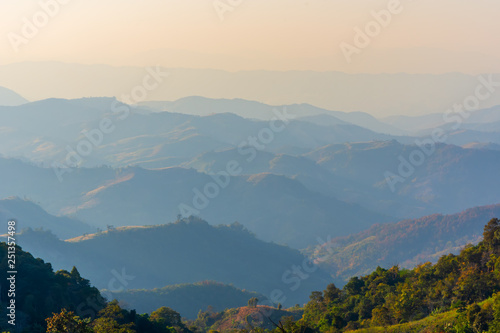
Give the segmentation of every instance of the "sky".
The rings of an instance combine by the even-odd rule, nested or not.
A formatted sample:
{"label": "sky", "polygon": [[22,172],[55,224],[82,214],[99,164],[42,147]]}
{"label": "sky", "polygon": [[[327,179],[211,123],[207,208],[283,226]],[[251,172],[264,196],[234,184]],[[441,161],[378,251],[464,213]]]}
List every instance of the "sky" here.
{"label": "sky", "polygon": [[[500,1],[496,0],[225,0],[46,0],[34,1],[2,0],[0,4],[0,65],[28,61],[56,61],[87,64],[107,64],[117,66],[145,66],[159,64],[166,67],[207,68],[232,71],[253,70],[294,70],[339,71],[350,73],[435,73],[458,72],[473,74],[500,71],[500,19]],[[360,39],[359,31],[365,31],[362,43],[356,44],[356,35]],[[42,4],[51,12],[51,16],[43,13]],[[373,13],[377,13],[386,21],[377,21]],[[34,31],[27,28],[34,22],[38,24]],[[371,27],[371,36],[366,35],[366,27]]]}

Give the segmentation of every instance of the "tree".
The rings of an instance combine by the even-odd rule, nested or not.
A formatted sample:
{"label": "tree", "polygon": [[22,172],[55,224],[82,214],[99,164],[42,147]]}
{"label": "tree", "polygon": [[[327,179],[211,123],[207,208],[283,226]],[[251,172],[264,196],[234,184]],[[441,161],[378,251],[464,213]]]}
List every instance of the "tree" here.
{"label": "tree", "polygon": [[120,324],[115,320],[111,318],[106,317],[102,317],[95,320],[92,324],[93,329],[95,333],[136,333],[136,331],[132,329],[133,323]]}
{"label": "tree", "polygon": [[500,220],[497,218],[492,218],[485,227],[483,232],[484,242],[489,248],[497,248],[500,244]]}
{"label": "tree", "polygon": [[258,301],[259,301],[256,297],[252,297],[248,302],[248,306],[253,308],[257,307]]}
{"label": "tree", "polygon": [[182,326],[182,323],[180,314],[168,307],[162,307],[151,313],[150,318],[151,321],[158,324],[159,326],[166,327],[177,327]]}
{"label": "tree", "polygon": [[390,313],[390,311],[384,306],[380,307],[378,307],[372,310],[372,324],[375,326],[387,326],[392,324],[392,319]]}
{"label": "tree", "polygon": [[98,313],[99,318],[98,318],[92,322],[92,327],[95,333],[136,333],[132,328],[135,324],[130,322],[126,318],[127,311],[121,308],[116,300],[110,302],[107,306]]}
{"label": "tree", "polygon": [[70,275],[71,279],[75,282],[75,284],[80,286],[83,287],[90,287],[90,281],[86,279],[82,278],[79,272],[75,266],[73,266],[73,267],[69,275]]}
{"label": "tree", "polygon": [[487,310],[483,309],[477,304],[473,304],[468,310],[466,314],[466,317],[470,325],[474,332],[487,332],[489,327],[489,323],[493,320],[493,314]]}
{"label": "tree", "polygon": [[346,290],[348,294],[348,295],[352,296],[356,295],[361,294],[362,289],[364,286],[364,281],[358,277],[352,277],[349,281],[344,287],[344,290]]}
{"label": "tree", "polygon": [[341,292],[341,290],[336,287],[335,284],[332,283],[328,285],[326,289],[323,293],[325,301],[330,302],[336,301],[336,300],[340,298]]}
{"label": "tree", "polygon": [[312,302],[319,303],[323,303],[324,299],[323,294],[321,291],[313,291],[309,297],[311,301]]}
{"label": "tree", "polygon": [[52,317],[46,319],[47,325],[47,333],[91,333],[92,331],[88,325],[88,321],[82,320],[72,312],[68,312],[66,309],[62,309],[58,314],[54,313]]}

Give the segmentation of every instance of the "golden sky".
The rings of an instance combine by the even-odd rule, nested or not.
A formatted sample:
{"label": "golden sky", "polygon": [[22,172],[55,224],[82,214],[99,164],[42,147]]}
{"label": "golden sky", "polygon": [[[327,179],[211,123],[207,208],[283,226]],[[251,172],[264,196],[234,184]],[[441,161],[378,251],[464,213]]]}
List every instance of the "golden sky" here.
{"label": "golden sky", "polygon": [[[371,11],[385,11],[399,0],[147,0],[61,0],[54,14],[45,23],[40,3],[53,3],[59,0],[24,1],[14,0],[1,0],[0,5],[0,64],[28,61],[59,61],[90,64],[131,65],[162,65],[167,67],[210,68],[234,71],[245,70],[304,70],[376,73],[385,72],[430,73],[455,72],[473,73],[486,72],[500,72],[500,19],[500,0],[400,0],[398,13],[391,14],[390,23],[369,39],[368,45],[352,56],[349,64],[339,47],[343,43],[354,45],[355,27],[362,29],[375,20]],[[37,32],[28,38],[23,37],[23,25],[34,20],[35,15],[41,22]],[[16,52],[11,41],[14,35],[25,39]],[[227,9],[221,17],[215,8],[215,4]]]}

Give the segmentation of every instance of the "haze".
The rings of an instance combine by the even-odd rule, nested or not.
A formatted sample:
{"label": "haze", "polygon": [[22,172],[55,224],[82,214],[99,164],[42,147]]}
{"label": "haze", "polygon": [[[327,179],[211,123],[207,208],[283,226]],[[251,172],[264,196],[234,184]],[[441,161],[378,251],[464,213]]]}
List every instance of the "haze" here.
{"label": "haze", "polygon": [[294,70],[339,71],[350,73],[435,73],[458,72],[471,74],[499,72],[500,44],[496,32],[500,30],[498,18],[500,3],[492,0],[467,1],[441,0],[401,1],[402,12],[393,17],[391,23],[372,39],[370,45],[354,56],[351,64],[346,61],[339,46],[342,42],[353,43],[355,26],[363,27],[373,19],[370,11],[386,9],[389,1],[358,0],[354,1],[324,0],[262,0],[242,1],[219,17],[213,1],[149,0],[70,1],[39,31],[38,35],[15,52],[6,36],[10,33],[20,33],[24,17],[30,18],[41,8],[38,1],[23,1],[5,0],[0,3],[2,19],[0,49],[0,65],[28,61],[57,61],[85,64],[107,64],[117,66],[145,66],[158,64],[168,67],[219,69],[231,71],[252,70]]}

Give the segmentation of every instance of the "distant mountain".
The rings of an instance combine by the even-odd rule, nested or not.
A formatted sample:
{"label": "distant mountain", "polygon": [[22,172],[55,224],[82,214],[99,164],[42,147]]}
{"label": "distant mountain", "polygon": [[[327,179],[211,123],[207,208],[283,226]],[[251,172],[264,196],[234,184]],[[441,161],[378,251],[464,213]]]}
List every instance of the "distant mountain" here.
{"label": "distant mountain", "polygon": [[499,144],[487,143],[483,143],[473,142],[463,146],[463,148],[472,149],[478,149],[493,150],[500,151],[500,146]]}
{"label": "distant mountain", "polygon": [[[496,189],[500,184],[496,166],[500,163],[500,152],[491,150],[466,149],[451,145],[438,144],[426,154],[416,145],[403,145],[395,141],[384,142],[352,143],[340,145],[329,145],[304,155],[331,172],[338,177],[373,188],[380,200],[372,202],[367,201],[365,197],[359,197],[356,202],[372,210],[382,209],[398,216],[423,216],[438,212],[447,214],[461,211],[466,208],[500,203],[500,194]],[[425,157],[420,166],[410,164],[410,154],[414,159],[416,154]],[[391,177],[400,175],[399,181]]]}
{"label": "distant mountain", "polygon": [[102,294],[110,295],[118,300],[128,308],[136,309],[138,313],[150,313],[163,306],[166,306],[176,310],[185,318],[190,319],[195,319],[200,311],[204,311],[208,309],[212,311],[222,311],[226,309],[246,306],[249,299],[256,297],[263,300],[265,296],[259,293],[238,289],[233,286],[212,281],[205,281],[191,284],[181,284],[152,289],[139,289],[119,291],[113,292],[105,289]]}
{"label": "distant mountain", "polygon": [[[305,257],[298,252],[287,247],[261,241],[237,224],[214,227],[203,221],[195,219],[190,219],[171,224],[159,226],[119,228],[100,233],[77,238],[63,242],[47,232],[28,231],[19,236],[19,243],[22,247],[35,255],[51,261],[55,268],[64,268],[76,265],[81,273],[90,278],[97,287],[111,290],[160,288],[167,285],[183,283],[194,283],[206,280],[218,281],[227,284],[232,283],[235,287],[259,292],[269,297],[274,290],[281,290],[286,298],[286,304],[302,303],[306,301],[311,290],[316,290],[327,283],[329,275],[320,270],[312,271],[308,265],[307,278],[299,278],[293,267],[303,270],[302,265],[307,265]],[[120,281],[116,281],[116,275],[122,277]]]}
{"label": "distant mountain", "polygon": [[232,113],[245,118],[263,120],[270,120],[274,115],[272,110],[278,106],[267,105],[259,102],[240,99],[214,99],[197,96],[189,96],[173,101],[149,101],[137,103],[140,106],[145,106],[150,107],[158,111],[165,111],[173,113],[177,113],[201,116],[207,116],[215,114],[228,113]]}
{"label": "distant mountain", "polygon": [[308,252],[314,257],[322,258],[321,267],[331,273],[336,279],[338,284],[344,284],[352,276],[363,275],[373,271],[379,266],[387,268],[397,265],[406,268],[412,268],[421,263],[430,261],[435,263],[443,255],[450,253],[458,254],[463,247],[470,243],[476,244],[481,240],[484,227],[484,222],[500,215],[500,204],[491,206],[476,207],[457,214],[449,215],[436,214],[416,219],[406,220],[393,224],[384,224],[376,225],[365,231],[345,237],[334,239],[328,244],[324,244],[323,250],[315,251],[311,248]]}
{"label": "distant mountain", "polygon": [[225,169],[227,164],[231,161],[237,161],[242,167],[244,174],[261,174],[268,173],[276,175],[282,175],[295,180],[299,182],[309,190],[344,201],[352,203],[363,203],[372,202],[372,209],[376,209],[383,214],[379,200],[395,200],[390,198],[384,198],[384,194],[378,189],[374,189],[371,185],[361,184],[355,180],[339,176],[323,167],[318,163],[304,156],[296,156],[284,154],[276,154],[265,152],[259,153],[253,161],[248,162],[245,156],[241,155],[236,148],[213,152],[208,152],[200,155],[188,162],[181,164],[182,167],[189,168],[193,168],[201,172],[211,174],[215,174]]}
{"label": "distant mountain", "polygon": [[[76,100],[52,99],[35,102],[16,107],[0,107],[0,121],[3,126],[0,132],[0,152],[6,156],[27,158],[38,163],[51,164],[56,161],[61,163],[83,143],[88,151],[80,161],[80,166],[90,167],[104,165],[119,167],[131,165],[141,165],[152,168],[167,167],[180,164],[204,152],[238,147],[242,145],[250,145],[249,140],[270,131],[270,126],[279,126],[279,130],[272,132],[270,139],[264,138],[265,144],[261,150],[283,153],[303,153],[327,144],[360,141],[399,139],[404,143],[410,139],[377,133],[368,129],[343,121],[326,126],[290,118],[284,127],[281,121],[276,124],[269,121],[246,119],[232,113],[219,113],[202,116],[165,112],[153,113],[148,109],[129,106],[120,103],[113,98],[85,98]],[[102,121],[109,122],[110,130],[105,133],[100,131]],[[248,103],[237,101],[237,105]]]}
{"label": "distant mountain", "polygon": [[[496,189],[500,184],[496,167],[500,162],[500,152],[495,150],[467,149],[450,145],[438,144],[430,155],[424,154],[425,161],[399,182],[393,183],[387,181],[387,172],[398,175],[402,159],[408,161],[410,155],[421,150],[417,146],[400,144],[394,141],[372,142],[328,145],[301,156],[295,156],[258,151],[254,160],[249,163],[235,148],[209,153],[200,153],[197,158],[183,157],[185,167],[196,168],[199,172],[180,167],[173,167],[150,170],[134,167],[114,169],[108,167],[71,169],[60,183],[54,170],[7,159],[0,159],[1,180],[0,197],[16,196],[28,197],[52,214],[71,216],[96,227],[104,228],[108,225],[135,225],[154,224],[174,220],[178,214],[198,215],[209,220],[227,224],[238,220],[262,239],[301,248],[315,243],[319,234],[336,237],[363,230],[373,224],[423,216],[435,213],[452,214],[471,207],[500,203],[500,195]],[[218,186],[212,175],[224,171],[229,161],[239,163],[240,175],[218,179],[223,184]],[[234,117],[240,122],[246,120],[236,116],[217,115],[211,122],[223,122]],[[121,158],[127,160],[141,154],[131,147]],[[222,140],[226,134],[215,133],[216,137]],[[180,160],[172,157],[170,163],[179,164]],[[206,186],[211,193],[202,195]],[[122,135],[121,129],[116,128],[116,135]],[[162,131],[159,125],[154,131]],[[168,122],[164,126],[174,126]]]}
{"label": "distant mountain", "polygon": [[24,161],[16,159],[8,159],[0,157],[0,182],[2,185],[0,188],[0,198],[5,198],[15,196],[28,199],[38,204],[49,213],[53,215],[67,215],[71,213],[64,209],[65,207],[77,205],[81,199],[82,193],[86,193],[102,184],[120,177],[120,171],[105,167],[90,169],[81,168],[79,169],[70,169],[61,183],[57,177],[53,168],[37,165]]}
{"label": "distant mountain", "polygon": [[206,332],[214,331],[219,332],[233,332],[241,330],[251,330],[251,328],[258,327],[265,330],[274,330],[279,323],[291,318],[294,321],[301,319],[304,310],[299,308],[279,309],[265,305],[259,305],[252,307],[247,306],[243,307],[228,309],[218,313],[210,312],[209,311],[200,313],[195,323],[197,327],[203,328]]}
{"label": "distant mountain", "polygon": [[14,106],[21,105],[29,102],[28,101],[20,95],[13,91],[4,87],[0,87],[0,106]]}
{"label": "distant mountain", "polygon": [[[36,161],[44,161],[49,164],[59,158],[63,157],[68,153],[66,149],[69,144],[73,145],[73,149],[76,149],[74,142],[78,142],[83,138],[87,138],[81,132],[86,129],[84,125],[93,121],[97,122],[97,127],[88,128],[89,132],[99,127],[99,122],[108,115],[112,114],[111,107],[116,100],[111,98],[85,98],[77,100],[49,99],[28,103],[18,106],[0,106],[0,120],[2,127],[0,134],[0,150],[3,155],[29,158]],[[117,107],[123,106],[117,103]]]}
{"label": "distant mountain", "polygon": [[[403,115],[391,116],[380,119],[382,122],[403,130],[414,135],[424,135],[432,129],[437,127],[441,127],[446,130],[452,126],[460,126],[460,129],[482,129],[477,125],[487,126],[488,124],[500,122],[500,105],[496,105],[491,107],[470,112],[467,112],[468,116],[467,117],[456,114],[445,114],[448,109],[452,108],[453,104],[449,104],[451,105],[444,109],[439,113],[434,113],[425,115],[411,116]],[[497,126],[495,130],[500,130]],[[456,122],[460,120],[460,124]]]}
{"label": "distant mountain", "polygon": [[[340,236],[360,231],[375,223],[389,222],[404,218],[414,218],[435,213],[452,214],[471,207],[500,203],[500,194],[495,190],[500,184],[496,167],[500,162],[500,152],[495,150],[467,149],[450,145],[438,144],[421,166],[417,166],[399,182],[393,184],[394,192],[386,178],[388,172],[398,176],[402,158],[407,161],[411,153],[421,151],[417,146],[403,145],[394,141],[374,142],[328,145],[299,157],[260,151],[251,163],[234,149],[202,154],[184,165],[203,172],[177,167],[149,170],[138,168],[111,169],[106,167],[87,169],[72,169],[60,183],[53,170],[25,164],[18,161],[0,159],[2,187],[0,193],[2,197],[15,196],[28,197],[37,202],[51,214],[72,216],[95,227],[105,228],[107,224],[122,225],[137,225],[160,223],[175,219],[178,214],[198,215],[209,220],[225,224],[240,221],[261,239],[283,243],[299,248],[314,244],[318,235]],[[216,184],[212,175],[224,171],[229,161],[239,162],[241,175],[230,177],[228,185],[224,175],[223,187],[206,184]],[[215,191],[209,198],[204,194],[206,185]],[[394,217],[385,215],[389,211]]]}
{"label": "distant mountain", "polygon": [[95,229],[80,221],[66,217],[57,217],[49,214],[39,206],[32,202],[16,198],[9,198],[0,201],[0,219],[5,222],[1,222],[5,226],[4,231],[8,230],[6,226],[7,222],[13,219],[17,221],[17,227],[19,231],[26,228],[50,230],[61,239],[66,239],[75,237],[87,233],[95,231]]}
{"label": "distant mountain", "polygon": [[[332,197],[313,192],[302,185],[299,181],[282,176],[265,173],[256,175],[231,177],[225,188],[219,187],[215,198],[205,194],[205,184],[215,184],[212,176],[181,168],[170,168],[156,171],[136,168],[130,168],[120,179],[108,185],[102,184],[83,195],[77,206],[67,208],[73,210],[74,216],[95,226],[104,227],[112,221],[118,221],[117,225],[140,225],[163,222],[174,218],[177,214],[201,216],[210,220],[227,224],[238,220],[261,239],[268,241],[273,241],[299,248],[315,243],[318,236],[328,234],[334,237],[362,230],[377,222],[394,221],[394,218],[372,212],[357,205],[346,203]],[[220,181],[226,182],[227,178],[222,177]]]}
{"label": "distant mountain", "polygon": [[383,123],[366,113],[358,112],[345,113],[339,112],[331,112],[335,115],[327,114],[321,114],[317,115],[300,117],[299,120],[309,122],[323,126],[333,126],[346,122],[354,124],[358,126],[366,128],[376,132],[394,135],[405,135],[406,132],[390,125]]}
{"label": "distant mountain", "polygon": [[[205,186],[214,182],[213,176],[182,168],[169,168],[158,170],[149,170],[138,168],[112,169],[104,167],[92,169],[76,169],[64,175],[63,182],[59,181],[52,169],[42,168],[13,160],[0,158],[0,182],[4,185],[0,189],[0,196],[27,196],[53,214],[70,216],[90,224],[94,227],[106,228],[107,224],[120,225],[141,225],[162,223],[176,218],[177,214],[198,215],[213,221],[228,224],[238,220],[263,240],[278,242],[299,248],[315,243],[318,235],[328,234],[333,237],[363,230],[375,223],[394,221],[395,219],[379,213],[374,213],[353,203],[346,203],[332,197],[308,189],[297,180],[273,174],[231,176],[225,188],[219,187],[217,196],[211,198],[196,193],[205,192]],[[226,184],[227,178],[221,177],[222,185]]]}
{"label": "distant mountain", "polygon": [[287,113],[293,115],[301,121],[306,121],[320,125],[326,126],[330,126],[342,124],[348,124],[355,125],[369,129],[375,132],[397,135],[403,134],[405,132],[398,129],[378,120],[367,113],[361,112],[350,112],[332,111],[324,109],[308,104],[272,105],[241,99],[213,99],[196,96],[190,96],[172,102],[166,101],[160,101],[142,102],[137,105],[141,106],[145,106],[161,111],[166,111],[176,113],[205,116],[223,113],[232,113],[248,119],[269,120],[276,116],[273,110],[281,110],[286,109]]}
{"label": "distant mountain", "polygon": [[[432,74],[351,74],[339,72],[291,71],[244,71],[234,72],[206,69],[163,68],[162,71],[169,74],[158,88],[148,92],[147,99],[153,101],[171,101],[190,96],[203,96],[209,98],[238,98],[257,101],[272,105],[288,105],[296,103],[307,103],[330,110],[355,111],[367,112],[376,116],[385,116],[397,114],[414,115],[442,112],[468,95],[473,94],[478,83],[477,76],[458,73]],[[67,98],[78,98],[86,96],[119,96],[130,93],[130,88],[142,83],[142,78],[149,73],[143,67],[116,67],[104,65],[86,65],[55,62],[24,62],[0,66],[0,86],[8,86],[33,100],[38,100],[52,97]],[[500,104],[500,92],[496,91],[486,102],[485,108]],[[498,81],[496,73],[493,80]]]}
{"label": "distant mountain", "polygon": [[[487,131],[481,131],[469,129],[462,129],[455,131],[451,131],[445,134],[448,136],[446,142],[447,143],[461,146],[476,142],[486,144],[500,144],[500,128],[496,126],[495,131],[485,130]],[[500,124],[500,122],[496,124],[498,125]]]}

